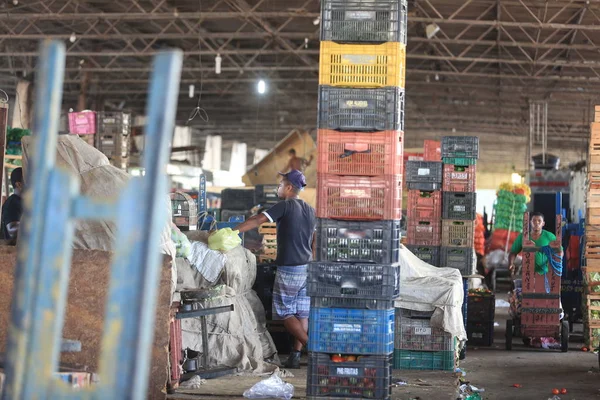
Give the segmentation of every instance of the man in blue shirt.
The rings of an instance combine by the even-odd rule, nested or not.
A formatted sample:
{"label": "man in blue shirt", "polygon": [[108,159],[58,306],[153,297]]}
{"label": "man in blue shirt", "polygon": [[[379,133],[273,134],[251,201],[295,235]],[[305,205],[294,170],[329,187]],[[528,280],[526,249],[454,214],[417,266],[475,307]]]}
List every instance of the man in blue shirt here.
{"label": "man in blue shirt", "polygon": [[292,170],[286,174],[282,174],[282,179],[278,189],[278,195],[281,201],[263,213],[250,218],[234,229],[245,232],[255,228],[266,222],[277,222],[277,256],[276,263],[278,267],[273,290],[273,311],[274,319],[283,320],[286,330],[296,338],[294,349],[284,364],[285,368],[299,368],[301,350],[308,342],[308,319],[310,304],[310,300],[306,293],[307,265],[312,259],[312,250],[316,220],[315,212],[312,207],[299,198],[299,193],[307,185],[304,175],[299,170]]}

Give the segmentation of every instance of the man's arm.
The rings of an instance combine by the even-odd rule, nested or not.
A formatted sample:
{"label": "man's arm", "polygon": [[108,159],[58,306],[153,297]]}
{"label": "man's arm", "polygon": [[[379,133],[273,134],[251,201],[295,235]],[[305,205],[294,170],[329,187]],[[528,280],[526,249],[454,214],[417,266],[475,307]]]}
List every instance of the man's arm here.
{"label": "man's arm", "polygon": [[271,222],[275,222],[279,220],[285,213],[285,209],[286,205],[285,202],[279,202],[272,207],[268,210],[264,212],[250,218],[236,227],[235,230],[239,230],[241,234],[253,229],[257,228],[264,223]]}
{"label": "man's arm", "polygon": [[250,230],[257,228],[264,223],[269,222],[269,221],[265,214],[261,213],[252,217],[235,227],[234,230],[238,230],[240,233],[244,233]]}
{"label": "man's arm", "polygon": [[315,156],[311,155],[308,161],[305,162],[305,167],[309,167],[312,163],[314,157]]}
{"label": "man's arm", "polygon": [[522,243],[523,237],[521,233],[515,240],[511,248],[509,256],[509,270],[512,272],[514,269],[514,261],[517,256],[521,251],[522,249]]}

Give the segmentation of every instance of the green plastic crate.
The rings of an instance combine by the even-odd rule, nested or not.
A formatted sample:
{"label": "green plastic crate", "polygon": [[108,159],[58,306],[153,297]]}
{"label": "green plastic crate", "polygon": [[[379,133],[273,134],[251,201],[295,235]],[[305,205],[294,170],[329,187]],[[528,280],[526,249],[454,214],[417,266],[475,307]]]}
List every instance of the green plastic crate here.
{"label": "green plastic crate", "polygon": [[416,370],[436,370],[453,371],[455,368],[455,362],[454,351],[441,351],[437,352],[423,351],[413,351],[394,349],[393,369]]}
{"label": "green plastic crate", "polygon": [[446,164],[450,164],[460,166],[465,166],[476,165],[477,163],[477,159],[475,158],[452,158],[444,157],[443,159],[443,163]]}

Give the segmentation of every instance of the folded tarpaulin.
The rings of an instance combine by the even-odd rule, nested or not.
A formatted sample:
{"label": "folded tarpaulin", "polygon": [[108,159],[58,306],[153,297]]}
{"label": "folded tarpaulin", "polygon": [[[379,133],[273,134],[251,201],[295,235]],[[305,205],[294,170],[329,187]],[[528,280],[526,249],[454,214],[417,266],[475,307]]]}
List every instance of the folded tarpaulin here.
{"label": "folded tarpaulin", "polygon": [[406,248],[402,246],[400,250],[400,258],[399,262],[401,266],[400,289],[400,295],[395,302],[395,307],[419,311],[434,311],[431,321],[432,326],[441,328],[461,340],[467,339],[462,312],[462,308],[464,297],[464,289],[462,277],[460,271],[454,268],[440,268],[432,266],[421,260]]}

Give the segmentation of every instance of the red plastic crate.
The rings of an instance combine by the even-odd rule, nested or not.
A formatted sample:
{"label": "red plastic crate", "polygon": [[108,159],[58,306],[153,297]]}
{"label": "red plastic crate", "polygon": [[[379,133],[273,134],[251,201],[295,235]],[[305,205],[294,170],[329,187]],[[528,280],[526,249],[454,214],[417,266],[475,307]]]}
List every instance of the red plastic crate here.
{"label": "red plastic crate", "polygon": [[69,132],[72,134],[84,135],[87,134],[96,134],[96,113],[91,111],[85,111],[83,112],[74,112],[68,114],[69,124]]}
{"label": "red plastic crate", "polygon": [[476,165],[465,166],[461,166],[449,164],[445,164],[443,168],[443,191],[456,192],[476,192]]}
{"label": "red plastic crate", "polygon": [[441,142],[432,140],[425,140],[424,143],[424,156],[423,154],[424,161],[442,161],[441,152]]}
{"label": "red plastic crate", "polygon": [[409,221],[418,220],[430,220],[435,221],[441,219],[442,207],[442,191],[434,191],[408,190],[408,198],[407,217]]}
{"label": "red plastic crate", "polygon": [[441,222],[439,219],[435,220],[412,220],[408,219],[407,236],[407,244],[412,245],[435,246],[440,246],[441,242]]}
{"label": "red plastic crate", "polygon": [[318,174],[317,205],[317,217],[344,220],[396,220],[401,219],[402,201],[402,182],[401,175],[386,175],[371,177],[340,176],[328,174]]}
{"label": "red plastic crate", "polygon": [[401,175],[403,167],[403,131],[385,131],[369,133],[349,132],[341,132],[330,130],[320,129],[318,133],[318,172],[323,173],[342,175],[366,176],[387,175]]}

